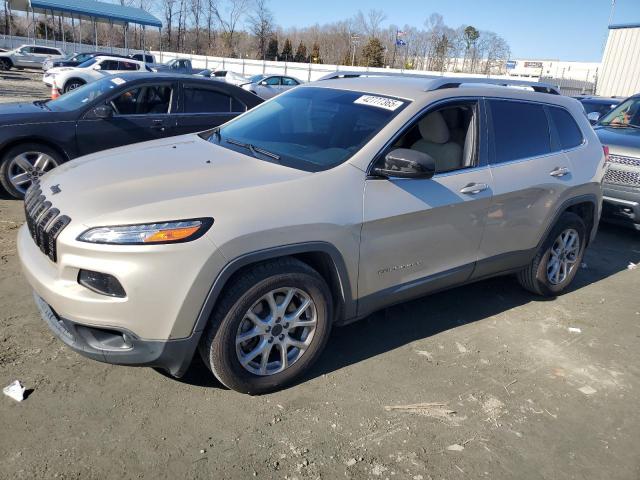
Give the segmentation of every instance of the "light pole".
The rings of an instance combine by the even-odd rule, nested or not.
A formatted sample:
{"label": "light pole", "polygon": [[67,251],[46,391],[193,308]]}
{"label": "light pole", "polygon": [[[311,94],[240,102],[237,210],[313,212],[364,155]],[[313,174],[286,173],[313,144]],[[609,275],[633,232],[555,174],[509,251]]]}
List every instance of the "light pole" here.
{"label": "light pole", "polygon": [[354,66],[355,62],[355,57],[356,47],[358,43],[359,37],[359,35],[357,34],[353,34],[351,35],[352,49],[353,49],[352,54],[352,66]]}

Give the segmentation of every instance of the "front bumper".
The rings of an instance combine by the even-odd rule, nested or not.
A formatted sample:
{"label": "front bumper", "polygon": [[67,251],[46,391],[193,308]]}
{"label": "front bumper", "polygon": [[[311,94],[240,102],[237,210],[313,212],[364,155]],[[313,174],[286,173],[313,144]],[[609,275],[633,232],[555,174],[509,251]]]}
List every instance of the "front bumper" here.
{"label": "front bumper", "polygon": [[603,184],[603,211],[602,216],[603,220],[623,225],[632,226],[640,231],[640,189],[631,187],[621,187]]}
{"label": "front bumper", "polygon": [[188,338],[178,340],[160,341],[153,341],[140,339],[130,332],[120,329],[104,329],[79,324],[61,317],[34,291],[35,303],[40,312],[41,316],[55,335],[70,348],[80,354],[97,361],[111,364],[137,366],[158,367],[166,370],[175,377],[180,377],[187,371],[198,343],[200,334],[195,334]]}
{"label": "front bumper", "polygon": [[53,83],[54,77],[55,76],[51,75],[44,74],[42,80],[44,84],[50,87],[51,87]]}

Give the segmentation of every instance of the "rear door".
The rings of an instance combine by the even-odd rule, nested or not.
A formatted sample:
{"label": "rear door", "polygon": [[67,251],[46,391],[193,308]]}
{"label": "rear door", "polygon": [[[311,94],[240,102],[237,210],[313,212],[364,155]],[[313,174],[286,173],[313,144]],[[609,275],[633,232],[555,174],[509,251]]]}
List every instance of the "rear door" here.
{"label": "rear door", "polygon": [[[487,110],[490,126],[490,166],[494,183],[494,194],[481,247],[481,255],[488,260],[502,258],[506,267],[516,267],[527,260],[543,236],[550,217],[555,213],[572,181],[571,166],[567,156],[558,144],[556,136],[552,131],[548,109],[544,104],[508,99],[487,99]],[[482,264],[474,274],[480,276],[488,272]],[[495,265],[486,264],[486,269],[494,269]]]}
{"label": "rear door", "polygon": [[97,151],[134,143],[163,138],[168,136],[175,135],[175,120],[171,114],[175,110],[177,102],[177,88],[175,82],[154,82],[133,86],[119,92],[105,102],[114,110],[113,117],[106,119],[97,118],[91,109],[85,113],[84,117],[77,123],[77,142],[79,154],[83,155]]}
{"label": "rear door", "polygon": [[181,107],[175,115],[177,119],[176,124],[176,135],[196,132],[215,127],[224,123],[247,110],[247,106],[240,100],[219,87],[213,81],[211,85],[207,85],[200,82],[192,82],[183,82]]}
{"label": "rear door", "polygon": [[299,85],[299,83],[296,79],[289,77],[282,77],[282,81],[281,92],[286,91]]}

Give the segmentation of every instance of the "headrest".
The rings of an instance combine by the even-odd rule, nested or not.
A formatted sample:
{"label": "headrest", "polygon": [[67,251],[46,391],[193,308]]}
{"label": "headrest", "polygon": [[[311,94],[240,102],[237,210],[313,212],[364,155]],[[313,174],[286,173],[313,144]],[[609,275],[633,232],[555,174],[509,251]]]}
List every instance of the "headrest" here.
{"label": "headrest", "polygon": [[420,133],[424,140],[432,143],[443,144],[448,142],[450,137],[449,130],[443,117],[440,112],[432,112],[421,120],[418,125]]}

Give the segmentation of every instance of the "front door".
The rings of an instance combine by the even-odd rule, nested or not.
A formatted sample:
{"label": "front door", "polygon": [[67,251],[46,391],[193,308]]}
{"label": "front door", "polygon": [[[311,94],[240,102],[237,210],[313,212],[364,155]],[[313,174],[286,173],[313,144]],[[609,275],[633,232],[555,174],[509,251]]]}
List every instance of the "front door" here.
{"label": "front door", "polygon": [[272,98],[280,93],[281,77],[277,76],[273,76],[267,78],[260,82],[257,88],[256,92],[261,98],[266,99]]}
{"label": "front door", "polygon": [[113,109],[113,117],[105,119],[96,118],[92,109],[87,112],[82,120],[78,121],[76,137],[79,155],[83,155],[98,151],[129,144],[167,137],[175,134],[175,118],[170,114],[175,108],[175,85],[169,82],[161,82],[132,87],[120,92],[105,102]]}
{"label": "front door", "polygon": [[432,179],[371,178],[366,179],[358,290],[361,300],[358,308],[359,314],[366,314],[389,302],[400,301],[454,284],[463,282],[470,277],[476,262],[493,190],[491,174],[486,163],[486,143],[482,102],[478,98],[441,104],[427,112],[405,130],[381,158],[395,148],[411,148],[428,154],[435,159],[436,173]]}

